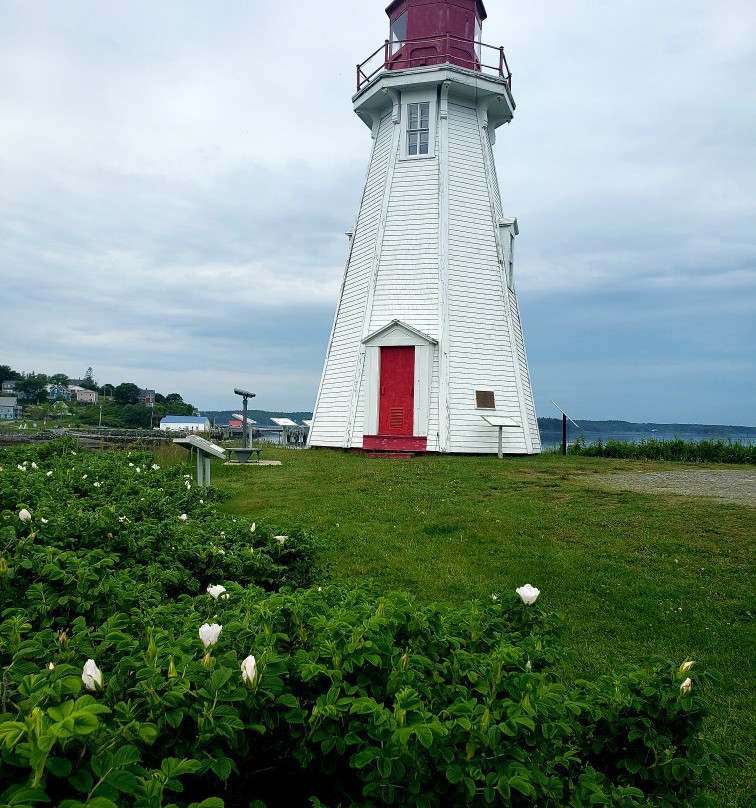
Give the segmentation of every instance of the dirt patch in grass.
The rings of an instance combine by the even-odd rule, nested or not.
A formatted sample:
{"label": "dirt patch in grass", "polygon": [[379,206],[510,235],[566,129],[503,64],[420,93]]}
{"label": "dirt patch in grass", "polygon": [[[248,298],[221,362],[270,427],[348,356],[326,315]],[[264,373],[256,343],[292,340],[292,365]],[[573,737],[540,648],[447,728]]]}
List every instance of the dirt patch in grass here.
{"label": "dirt patch in grass", "polygon": [[706,496],[756,508],[756,470],[744,469],[718,469],[653,472],[636,472],[592,475],[587,479],[591,485],[597,484],[617,490],[628,490],[646,493],[670,493],[688,496]]}

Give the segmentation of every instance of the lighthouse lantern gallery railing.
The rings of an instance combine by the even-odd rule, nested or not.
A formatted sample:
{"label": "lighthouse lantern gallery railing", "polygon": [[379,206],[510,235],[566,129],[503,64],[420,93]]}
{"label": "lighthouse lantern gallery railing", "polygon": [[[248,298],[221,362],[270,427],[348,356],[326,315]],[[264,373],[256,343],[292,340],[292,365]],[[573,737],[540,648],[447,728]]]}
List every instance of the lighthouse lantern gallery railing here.
{"label": "lighthouse lantern gallery railing", "polygon": [[[357,90],[359,91],[377,75],[384,70],[400,70],[439,64],[452,64],[468,69],[498,76],[505,79],[511,91],[512,75],[509,69],[503,47],[489,45],[478,40],[465,39],[449,34],[440,37],[435,36],[391,42],[389,39],[364,61],[356,66]],[[488,64],[483,61],[484,55],[496,63]]]}

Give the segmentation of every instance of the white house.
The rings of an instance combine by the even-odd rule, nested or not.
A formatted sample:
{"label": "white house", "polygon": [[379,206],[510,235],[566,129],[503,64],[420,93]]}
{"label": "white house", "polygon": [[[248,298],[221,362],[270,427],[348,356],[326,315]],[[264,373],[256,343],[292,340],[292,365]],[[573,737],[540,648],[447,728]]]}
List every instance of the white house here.
{"label": "white house", "polygon": [[377,55],[377,65],[369,60],[358,68],[358,92],[353,98],[354,110],[371,131],[373,146],[357,221],[349,235],[349,253],[309,435],[309,446],[358,448],[363,450],[496,453],[500,431],[483,417],[503,424],[503,452],[517,454],[540,452],[540,440],[513,275],[513,247],[519,223],[503,212],[492,148],[497,128],[513,119],[514,105],[503,50],[483,45],[479,38],[486,13],[481,0],[397,0],[389,5],[390,39]]}
{"label": "white house", "polygon": [[160,429],[168,431],[195,432],[209,432],[211,426],[208,418],[203,416],[164,416],[160,422]]}

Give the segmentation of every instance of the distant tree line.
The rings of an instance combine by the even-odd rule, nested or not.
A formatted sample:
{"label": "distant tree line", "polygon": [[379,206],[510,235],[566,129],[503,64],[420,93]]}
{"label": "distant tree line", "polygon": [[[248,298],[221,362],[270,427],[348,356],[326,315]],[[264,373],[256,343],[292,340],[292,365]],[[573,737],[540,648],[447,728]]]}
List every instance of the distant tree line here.
{"label": "distant tree line", "polygon": [[[155,392],[154,407],[140,403],[140,394],[143,388],[132,382],[98,384],[95,379],[93,369],[89,367],[82,378],[73,380],[66,374],[61,373],[49,374],[32,372],[20,372],[6,364],[0,366],[0,384],[9,379],[15,382],[14,388],[19,397],[26,405],[27,415],[37,420],[49,418],[56,420],[73,417],[77,423],[87,425],[98,425],[121,428],[148,428],[158,425],[161,418],[167,415],[192,415],[196,411],[193,405],[184,401],[181,395],[176,392],[165,394]],[[73,383],[83,388],[96,391],[100,398],[98,406],[65,401],[62,396],[51,396],[46,387],[51,384],[66,387]]]}

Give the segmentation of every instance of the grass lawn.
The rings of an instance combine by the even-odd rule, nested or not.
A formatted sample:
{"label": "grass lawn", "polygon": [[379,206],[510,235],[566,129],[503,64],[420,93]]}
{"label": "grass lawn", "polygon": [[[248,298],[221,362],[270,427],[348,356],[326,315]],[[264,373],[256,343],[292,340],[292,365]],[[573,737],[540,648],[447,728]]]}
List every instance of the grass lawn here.
{"label": "grass lawn", "polygon": [[726,771],[715,787],[721,808],[752,808],[756,803],[754,662],[756,658],[753,548],[756,514],[753,509],[702,498],[602,490],[591,478],[597,473],[650,469],[680,470],[681,464],[545,455],[519,458],[426,456],[406,461],[375,459],[341,452],[265,449],[264,458],[282,460],[284,465],[247,468],[213,467],[213,483],[232,494],[226,508],[285,529],[299,524],[325,542],[324,556],[333,578],[370,577],[393,589],[408,589],[427,601],[486,597],[530,582],[541,590],[541,605],[565,617],[565,642],[578,652],[565,675],[590,675],[659,654],[681,662],[688,657],[720,673],[721,683],[709,693],[716,712],[708,732],[724,748],[738,750],[750,759]]}

